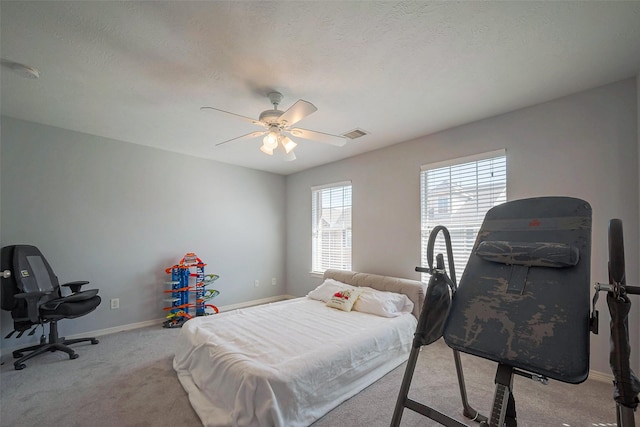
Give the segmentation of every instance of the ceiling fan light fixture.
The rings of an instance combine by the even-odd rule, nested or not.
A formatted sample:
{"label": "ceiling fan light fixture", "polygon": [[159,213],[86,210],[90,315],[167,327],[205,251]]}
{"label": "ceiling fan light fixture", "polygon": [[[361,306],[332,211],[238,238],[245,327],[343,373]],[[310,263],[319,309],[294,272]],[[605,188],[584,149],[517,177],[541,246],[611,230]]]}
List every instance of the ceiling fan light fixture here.
{"label": "ceiling fan light fixture", "polygon": [[266,144],[263,144],[260,149],[262,152],[268,155],[273,155],[273,148],[269,148]]}
{"label": "ceiling fan light fixture", "polygon": [[281,141],[282,146],[287,154],[289,154],[297,145],[298,144],[286,136],[285,136],[283,137],[282,137],[280,143]]}
{"label": "ceiling fan light fixture", "polygon": [[267,134],[263,139],[263,145],[271,150],[272,150],[278,147],[279,132],[275,130],[270,130]]}

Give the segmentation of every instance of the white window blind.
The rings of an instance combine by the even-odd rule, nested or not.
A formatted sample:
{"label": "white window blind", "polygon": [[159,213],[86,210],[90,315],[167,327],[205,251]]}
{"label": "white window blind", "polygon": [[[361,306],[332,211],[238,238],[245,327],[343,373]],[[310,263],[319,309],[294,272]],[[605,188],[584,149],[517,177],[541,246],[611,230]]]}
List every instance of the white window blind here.
{"label": "white window blind", "polygon": [[352,202],[352,187],[350,182],[342,182],[324,186],[312,187],[312,272],[322,273],[329,268],[351,270],[352,229],[351,224]]}
{"label": "white window blind", "polygon": [[[506,157],[504,149],[493,152],[423,166],[421,173],[421,258],[422,266],[428,266],[427,253],[427,246],[430,233],[435,226],[441,225],[446,227],[450,233],[457,281],[461,278],[485,215],[490,208],[506,201]],[[434,247],[434,256],[440,253],[444,254],[446,268],[449,269],[444,239],[440,234]],[[428,281],[428,274],[423,274],[422,281]]]}

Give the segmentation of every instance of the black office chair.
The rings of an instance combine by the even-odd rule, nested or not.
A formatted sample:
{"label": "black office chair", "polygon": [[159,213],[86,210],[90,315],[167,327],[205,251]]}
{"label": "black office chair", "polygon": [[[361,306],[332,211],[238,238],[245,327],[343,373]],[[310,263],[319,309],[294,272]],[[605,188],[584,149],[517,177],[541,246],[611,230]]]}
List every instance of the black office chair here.
{"label": "black office chair", "polygon": [[[97,289],[80,291],[81,287],[90,282],[80,281],[62,284],[71,290],[72,294],[63,297],[58,279],[38,248],[28,245],[4,246],[1,251],[2,272],[1,297],[1,309],[11,311],[15,329],[4,338],[9,338],[17,332],[17,338],[21,337],[27,330],[32,329],[28,335],[33,335],[39,325],[43,328],[40,344],[13,351],[13,357],[19,359],[13,363],[17,371],[26,368],[25,361],[48,351],[62,351],[67,353],[71,359],[76,359],[79,355],[67,345],[88,341],[92,344],[98,344],[99,340],[92,338],[66,339],[58,336],[57,322],[62,319],[84,316],[94,310],[102,302]],[[44,326],[49,322],[49,337],[47,341],[44,333]]]}

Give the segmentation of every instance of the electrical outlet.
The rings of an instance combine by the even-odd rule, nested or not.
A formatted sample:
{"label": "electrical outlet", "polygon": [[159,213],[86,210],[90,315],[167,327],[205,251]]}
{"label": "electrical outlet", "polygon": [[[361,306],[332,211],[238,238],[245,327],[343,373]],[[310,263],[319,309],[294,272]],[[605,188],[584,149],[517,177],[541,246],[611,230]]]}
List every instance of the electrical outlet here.
{"label": "electrical outlet", "polygon": [[259,287],[260,283],[259,280],[255,280],[254,283],[254,287]]}
{"label": "electrical outlet", "polygon": [[119,309],[119,298],[114,298],[110,300],[111,305],[111,309]]}
{"label": "electrical outlet", "polygon": [[275,276],[274,278],[272,278],[271,284],[275,286],[277,283]]}

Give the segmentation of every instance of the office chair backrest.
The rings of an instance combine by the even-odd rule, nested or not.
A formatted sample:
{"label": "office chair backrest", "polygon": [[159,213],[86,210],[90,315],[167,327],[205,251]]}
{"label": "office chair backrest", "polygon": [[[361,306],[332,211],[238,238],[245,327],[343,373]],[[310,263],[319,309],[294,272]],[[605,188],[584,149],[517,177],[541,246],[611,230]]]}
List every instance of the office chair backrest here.
{"label": "office chair backrest", "polygon": [[12,316],[17,330],[28,328],[32,324],[27,313],[27,305],[25,300],[15,298],[15,294],[34,292],[48,292],[39,299],[39,305],[60,297],[60,289],[58,280],[47,261],[37,247],[29,245],[14,245],[2,248],[2,270],[10,269],[13,273],[11,277],[3,280],[1,289],[2,301],[2,309],[12,312]]}
{"label": "office chair backrest", "polygon": [[8,260],[10,268],[14,273],[11,278],[14,282],[19,292],[47,292],[51,294],[45,299],[50,299],[59,297],[59,282],[51,267],[38,248],[30,245],[16,245],[7,247],[11,253],[11,259]]}
{"label": "office chair backrest", "polygon": [[57,292],[59,288],[58,280],[50,266],[39,250],[33,246],[21,245],[16,247],[14,257],[14,265],[19,275],[17,278],[18,286],[25,292],[34,292],[38,291],[45,292]]}

